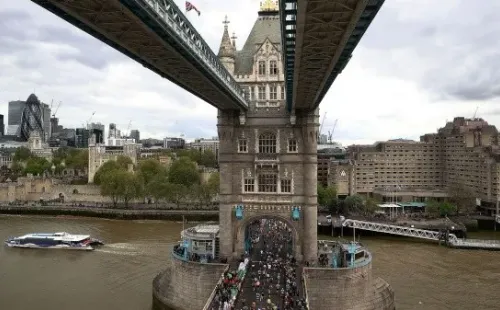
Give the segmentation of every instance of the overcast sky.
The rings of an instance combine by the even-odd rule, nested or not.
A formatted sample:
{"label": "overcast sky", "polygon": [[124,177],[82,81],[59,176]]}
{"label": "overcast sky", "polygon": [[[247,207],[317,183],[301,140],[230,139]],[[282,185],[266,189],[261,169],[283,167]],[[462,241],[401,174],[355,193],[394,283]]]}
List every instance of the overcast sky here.
{"label": "overcast sky", "polygon": [[[394,138],[418,138],[421,134],[434,131],[456,116],[472,117],[478,106],[477,114],[496,126],[500,121],[500,109],[498,105],[500,92],[500,18],[500,0],[388,0],[354,52],[353,58],[331,88],[321,105],[321,114],[328,113],[323,132],[331,130],[336,118],[338,123],[333,139],[345,143],[367,143]],[[216,110],[203,101],[144,68],[116,51],[27,0],[0,0],[0,113],[7,115],[7,101],[25,99],[34,91],[43,102],[63,102],[57,114],[61,124],[67,127],[82,126],[96,110],[93,120],[107,124],[114,121],[123,130],[132,119],[132,127],[141,130],[141,137],[162,137],[183,135],[188,138],[216,136]],[[189,18],[213,49],[217,51],[222,35],[224,14],[229,16],[230,30],[238,34],[237,47],[241,48],[257,16],[260,0],[191,0],[201,12],[201,16],[189,13]],[[175,0],[182,9],[185,1]]]}

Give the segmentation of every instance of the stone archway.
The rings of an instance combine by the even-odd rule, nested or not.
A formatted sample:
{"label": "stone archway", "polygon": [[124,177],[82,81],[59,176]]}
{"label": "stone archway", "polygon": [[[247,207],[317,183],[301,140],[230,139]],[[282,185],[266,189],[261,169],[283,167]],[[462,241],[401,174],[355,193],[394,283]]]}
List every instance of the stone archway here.
{"label": "stone archway", "polygon": [[234,250],[236,257],[241,256],[244,252],[245,235],[246,229],[250,224],[258,220],[265,219],[273,219],[284,223],[291,229],[292,233],[292,241],[293,253],[296,258],[300,261],[302,260],[302,247],[300,241],[301,240],[299,230],[300,232],[300,221],[295,222],[290,219],[280,215],[272,214],[261,214],[245,217],[243,220],[235,221],[234,234]]}

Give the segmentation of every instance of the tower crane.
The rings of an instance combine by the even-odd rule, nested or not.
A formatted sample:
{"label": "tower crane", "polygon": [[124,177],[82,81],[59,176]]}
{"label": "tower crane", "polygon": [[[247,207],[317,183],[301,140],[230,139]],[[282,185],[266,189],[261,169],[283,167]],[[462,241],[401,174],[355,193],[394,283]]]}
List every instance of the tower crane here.
{"label": "tower crane", "polygon": [[89,125],[92,120],[92,119],[96,112],[95,111],[93,112],[92,113],[90,117],[87,121],[87,129],[91,129],[89,127]]}
{"label": "tower crane", "polygon": [[328,142],[330,143],[334,142],[332,140],[332,137],[335,131],[337,125],[338,119],[336,119],[334,125],[332,129],[332,131],[328,131]]}
{"label": "tower crane", "polygon": [[58,111],[62,103],[61,101],[60,101],[57,106],[53,114],[52,115],[53,118],[55,118]]}
{"label": "tower crane", "polygon": [[130,137],[131,131],[130,132],[131,126],[131,124],[132,120],[130,120],[128,124],[126,132],[128,132],[125,134],[129,137]]}
{"label": "tower crane", "polygon": [[318,137],[317,138],[319,142],[321,135],[323,128],[324,123],[326,118],[327,112],[325,112],[323,118],[321,122],[320,127],[318,134]]}
{"label": "tower crane", "polygon": [[476,118],[476,116],[479,106],[477,106],[473,116],[472,119],[473,120],[477,119]]}

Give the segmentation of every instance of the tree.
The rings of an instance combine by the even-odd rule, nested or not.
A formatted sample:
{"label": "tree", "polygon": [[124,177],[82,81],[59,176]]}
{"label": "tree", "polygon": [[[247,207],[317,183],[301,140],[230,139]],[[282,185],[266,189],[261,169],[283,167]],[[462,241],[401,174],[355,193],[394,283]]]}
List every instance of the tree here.
{"label": "tree", "polygon": [[146,184],[145,185],[145,191],[146,195],[148,195],[154,198],[156,205],[162,199],[163,199],[169,195],[167,193],[169,189],[168,184],[168,180],[166,175],[158,174]]}
{"label": "tree", "polygon": [[425,211],[425,213],[429,215],[429,216],[436,217],[440,215],[440,204],[438,201],[434,200],[428,200],[426,204]]}
{"label": "tree", "polygon": [[363,209],[364,203],[364,198],[360,195],[356,194],[354,195],[353,195],[346,197],[345,201],[344,201],[348,211],[359,211]]}
{"label": "tree", "polygon": [[70,149],[67,153],[66,157],[65,158],[65,163],[67,167],[74,169],[83,171],[84,170],[88,167],[89,157],[88,149]]}
{"label": "tree", "polygon": [[167,171],[166,169],[158,160],[154,159],[147,159],[139,163],[138,168],[138,172],[142,177],[146,186],[159,175],[167,176],[166,175]]}
{"label": "tree", "polygon": [[122,169],[117,169],[109,171],[102,175],[101,180],[102,181],[100,189],[101,189],[101,195],[111,197],[114,206],[116,206],[119,199],[122,199],[125,205],[128,206],[128,204],[131,200],[140,196],[142,188],[142,184],[139,179],[134,173],[126,171]]}
{"label": "tree", "polygon": [[32,155],[31,151],[28,148],[24,147],[20,147],[18,148],[17,148],[14,154],[13,161],[16,162],[26,161],[33,156]]}
{"label": "tree", "polygon": [[439,205],[439,211],[441,216],[447,216],[458,213],[457,212],[457,207],[454,205],[448,202],[444,202]]}
{"label": "tree", "polygon": [[217,195],[220,191],[220,173],[218,172],[216,172],[211,174],[206,184],[210,193],[211,193],[212,197]]}
{"label": "tree", "polygon": [[185,187],[189,187],[195,184],[199,184],[200,180],[200,175],[197,168],[196,163],[186,157],[182,157],[173,162],[170,167],[168,171],[168,177],[169,183],[178,184],[184,185]]}
{"label": "tree", "polygon": [[51,163],[46,160],[45,158],[37,157],[32,157],[27,160],[26,165],[24,169],[24,173],[26,174],[41,175],[45,172],[46,172],[50,171],[51,167]]}
{"label": "tree", "polygon": [[94,177],[94,183],[98,185],[102,184],[102,176],[105,175],[110,172],[116,170],[124,170],[117,162],[113,160],[109,160],[102,165],[101,166],[95,174]]}
{"label": "tree", "polygon": [[476,209],[475,200],[475,195],[473,191],[469,187],[459,184],[453,184],[448,188],[448,192],[449,200],[451,203],[456,205],[456,209],[457,213],[464,213],[468,215]]}
{"label": "tree", "polygon": [[114,206],[116,207],[121,193],[122,193],[122,187],[123,183],[120,177],[121,177],[120,172],[125,172],[118,169],[108,170],[103,172],[100,176],[99,180],[102,182],[100,188],[101,195],[104,196],[110,197],[112,201]]}
{"label": "tree", "polygon": [[203,166],[208,167],[214,168],[217,166],[217,162],[216,157],[214,152],[209,149],[207,149],[200,154],[200,160],[198,163]]}
{"label": "tree", "polygon": [[200,164],[201,160],[201,156],[202,152],[201,150],[193,149],[183,149],[176,151],[176,156],[179,158],[186,157],[190,159],[192,161],[198,164]]}
{"label": "tree", "polygon": [[169,202],[176,204],[177,208],[180,208],[180,205],[188,195],[189,193],[189,188],[186,186],[182,184],[171,183],[167,183],[164,194],[165,194],[165,199]]}
{"label": "tree", "polygon": [[123,155],[118,155],[116,159],[117,164],[122,168],[128,171],[129,165],[133,164],[131,158]]}
{"label": "tree", "polygon": [[375,213],[376,210],[377,212],[379,202],[376,199],[372,198],[368,198],[364,201],[363,210],[366,216],[367,215],[371,215]]}
{"label": "tree", "polygon": [[318,199],[318,204],[321,205],[325,206],[329,206],[335,201],[337,197],[337,193],[335,187],[331,186],[327,187],[324,187],[320,185],[319,184],[317,189]]}

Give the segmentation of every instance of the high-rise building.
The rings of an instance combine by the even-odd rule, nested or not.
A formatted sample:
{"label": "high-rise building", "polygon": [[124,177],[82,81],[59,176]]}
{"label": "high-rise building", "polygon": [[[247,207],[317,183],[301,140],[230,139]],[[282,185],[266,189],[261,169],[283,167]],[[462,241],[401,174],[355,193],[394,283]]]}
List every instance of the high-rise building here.
{"label": "high-rise building", "polygon": [[457,117],[435,133],[422,135],[419,142],[399,139],[382,142],[366,146],[352,146],[348,148],[347,160],[332,160],[329,169],[329,183],[337,187],[339,195],[364,194],[369,196],[376,195],[384,200],[399,201],[424,201],[430,198],[442,199],[449,196],[449,188],[460,188],[467,191],[484,207],[493,207],[500,198],[500,156],[499,133],[495,126],[490,125],[482,119],[468,119]]}
{"label": "high-rise building", "polygon": [[43,108],[42,104],[39,100],[35,94],[31,94],[26,101],[24,109],[22,113],[20,129],[20,138],[25,141],[27,141],[32,133],[36,131],[40,137],[45,138],[44,128],[43,123]]}
{"label": "high-rise building", "polygon": [[108,134],[108,138],[121,138],[121,135],[120,130],[117,129],[116,124],[112,123],[110,123],[109,126]]}
{"label": "high-rise building", "polygon": [[5,132],[4,117],[4,115],[0,114],[0,136],[4,136]]}
{"label": "high-rise building", "polygon": [[8,104],[8,125],[15,125],[20,126],[21,124],[21,120],[22,114],[24,110],[25,105],[25,101],[22,101],[18,100],[16,101],[10,101]]}
{"label": "high-rise building", "polygon": [[135,142],[138,143],[140,142],[140,131],[136,129],[134,129],[130,131],[130,138],[135,139]]}
{"label": "high-rise building", "polygon": [[79,148],[87,148],[88,146],[88,142],[90,137],[89,132],[89,130],[85,128],[78,128],[76,129],[75,140],[75,146]]}
{"label": "high-rise building", "polygon": [[43,136],[43,141],[48,141],[51,135],[51,111],[50,106],[44,103],[42,103],[42,119],[44,135]]}

